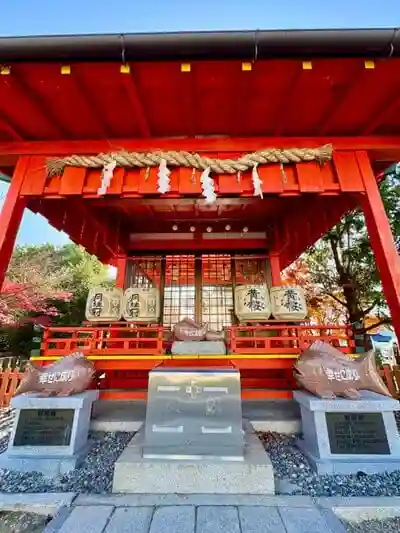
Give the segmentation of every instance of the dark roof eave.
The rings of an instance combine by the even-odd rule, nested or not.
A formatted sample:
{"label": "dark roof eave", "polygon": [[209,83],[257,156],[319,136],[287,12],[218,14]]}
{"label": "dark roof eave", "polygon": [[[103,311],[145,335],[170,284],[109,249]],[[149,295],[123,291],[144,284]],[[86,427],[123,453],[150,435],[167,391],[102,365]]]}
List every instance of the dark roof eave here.
{"label": "dark roof eave", "polygon": [[382,29],[296,30],[275,30],[167,33],[50,36],[24,37],[0,37],[0,63],[19,61],[32,62],[49,61],[145,61],[251,59],[325,57],[353,57],[374,58],[394,56],[400,57],[400,34],[397,28]]}

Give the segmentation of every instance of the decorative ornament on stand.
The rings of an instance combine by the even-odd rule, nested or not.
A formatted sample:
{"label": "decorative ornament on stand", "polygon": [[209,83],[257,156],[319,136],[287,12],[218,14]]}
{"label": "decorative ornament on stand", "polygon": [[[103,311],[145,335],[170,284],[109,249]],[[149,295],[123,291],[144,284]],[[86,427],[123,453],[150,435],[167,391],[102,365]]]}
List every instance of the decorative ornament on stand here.
{"label": "decorative ornament on stand", "polygon": [[217,196],[215,192],[214,184],[214,180],[210,176],[210,172],[211,170],[209,166],[202,172],[200,180],[202,185],[203,196],[205,197],[205,202],[209,204],[215,203]]}
{"label": "decorative ornament on stand", "polygon": [[253,165],[252,172],[252,179],[254,190],[254,192],[253,196],[258,196],[263,199],[263,195],[262,188],[263,182],[260,178],[258,172],[258,165],[257,163]]}
{"label": "decorative ornament on stand", "polygon": [[170,183],[169,176],[171,172],[168,168],[167,163],[165,159],[161,159],[159,166],[158,175],[158,192],[162,194],[164,194],[170,191]]}
{"label": "decorative ornament on stand", "polygon": [[111,181],[113,177],[113,173],[117,163],[114,159],[112,161],[105,164],[102,170],[101,177],[101,184],[97,191],[98,195],[105,195],[110,185]]}

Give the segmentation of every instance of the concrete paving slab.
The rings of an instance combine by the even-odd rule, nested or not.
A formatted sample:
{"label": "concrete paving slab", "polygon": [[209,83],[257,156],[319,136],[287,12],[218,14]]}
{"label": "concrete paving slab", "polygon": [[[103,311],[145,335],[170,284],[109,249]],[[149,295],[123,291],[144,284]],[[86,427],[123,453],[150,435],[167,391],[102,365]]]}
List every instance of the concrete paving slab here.
{"label": "concrete paving slab", "polygon": [[277,508],[273,507],[257,506],[248,506],[246,507],[239,507],[238,511],[239,515],[241,531],[243,533],[286,533],[286,531]]}
{"label": "concrete paving slab", "polygon": [[280,507],[279,512],[287,532],[288,533],[336,533],[329,530],[326,520],[317,508],[304,508],[299,511],[299,509],[292,508]]}
{"label": "concrete paving slab", "polygon": [[133,507],[129,508],[119,508],[114,511],[105,529],[105,533],[148,533],[154,509],[151,507]]}
{"label": "concrete paving slab", "polygon": [[340,520],[331,509],[329,509],[323,508],[325,509],[320,509],[320,511],[330,531],[330,533],[347,533],[347,531],[345,527]]}
{"label": "concrete paving slab", "polygon": [[191,533],[195,532],[196,508],[193,506],[175,506],[173,507],[160,507],[156,508],[151,522],[150,533],[164,533],[168,532]]}
{"label": "concrete paving slab", "polygon": [[240,528],[238,510],[236,507],[230,506],[203,506],[197,508],[196,525],[196,533],[241,533]]}
{"label": "concrete paving slab", "polygon": [[43,533],[58,533],[63,524],[70,514],[72,510],[68,507],[61,507],[53,517],[53,518],[46,526]]}
{"label": "concrete paving slab", "polygon": [[114,510],[113,506],[94,506],[82,507],[78,506],[73,509],[70,514],[63,523],[57,533],[103,533],[108,522]]}

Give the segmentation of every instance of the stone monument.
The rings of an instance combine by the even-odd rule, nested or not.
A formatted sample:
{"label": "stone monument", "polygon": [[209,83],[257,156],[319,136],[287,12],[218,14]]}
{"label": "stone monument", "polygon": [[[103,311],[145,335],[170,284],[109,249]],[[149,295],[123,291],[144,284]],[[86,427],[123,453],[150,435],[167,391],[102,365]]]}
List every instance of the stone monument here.
{"label": "stone monument", "polygon": [[172,354],[177,355],[226,355],[226,346],[223,332],[210,331],[207,324],[198,324],[190,318],[186,317],[177,323],[174,327],[174,341],[171,348]]}
{"label": "stone monument", "polygon": [[242,421],[240,375],[237,369],[230,367],[208,369],[194,368],[159,367],[150,372],[146,418],[144,426],[134,437],[116,463],[114,473],[113,492],[148,493],[157,493],[268,494],[274,494],[274,482],[272,464],[251,425]]}
{"label": "stone monument", "polygon": [[305,391],[294,391],[294,398],[300,404],[303,434],[303,438],[298,440],[297,444],[306,455],[319,474],[349,474],[361,472],[368,474],[400,470],[400,438],[395,419],[394,412],[400,410],[399,402],[391,398],[369,391],[361,391],[359,400],[355,400],[338,398],[334,400],[321,399]]}
{"label": "stone monument", "polygon": [[37,471],[49,476],[65,473],[76,468],[83,461],[89,450],[88,433],[93,402],[98,399],[98,390],[93,390],[67,397],[41,397],[36,393],[18,396],[11,399],[11,407],[17,411],[7,450],[0,457],[0,468],[24,471]]}
{"label": "stone monument", "polygon": [[239,371],[233,368],[196,370],[162,367],[151,372],[149,378],[148,400],[145,427],[144,458],[167,457],[173,458],[185,456],[202,458],[215,456],[222,459],[243,460],[244,446],[244,437],[242,427],[242,415],[240,381]]}
{"label": "stone monument", "polygon": [[325,343],[317,341],[301,354],[295,366],[294,374],[298,382],[307,390],[294,392],[294,399],[300,404],[303,434],[303,438],[298,440],[298,445],[304,452],[319,474],[325,474],[378,473],[400,469],[400,439],[394,414],[400,407],[399,402],[390,397],[390,394],[377,371],[372,352],[352,359]]}
{"label": "stone monument", "polygon": [[94,372],[94,366],[82,353],[78,352],[65,357],[46,367],[38,367],[29,363],[20,385],[11,401],[11,407],[17,411],[7,450],[0,457],[0,467],[12,470],[41,472],[45,475],[61,474],[76,468],[86,455],[89,449],[88,436],[92,407],[99,394],[97,390],[84,391],[89,385]]}

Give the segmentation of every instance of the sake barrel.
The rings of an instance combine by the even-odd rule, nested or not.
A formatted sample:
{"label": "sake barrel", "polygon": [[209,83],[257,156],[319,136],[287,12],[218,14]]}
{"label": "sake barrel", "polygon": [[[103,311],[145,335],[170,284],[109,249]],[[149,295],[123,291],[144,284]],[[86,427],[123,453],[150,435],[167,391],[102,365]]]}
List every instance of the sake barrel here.
{"label": "sake barrel", "polygon": [[267,285],[260,284],[262,285],[243,285],[235,287],[235,313],[239,321],[266,320],[270,317],[271,311],[269,293]]}
{"label": "sake barrel", "polygon": [[272,287],[270,292],[271,296],[271,302],[272,314],[276,320],[301,320],[306,318],[308,311],[303,288],[296,286],[279,286],[275,287]]}
{"label": "sake barrel", "polygon": [[150,288],[146,289],[142,288],[130,288],[125,291],[123,298],[122,311],[123,318],[127,321],[132,322],[154,323],[159,321],[160,314],[160,299],[159,290],[156,288]]}
{"label": "sake barrel", "polygon": [[90,288],[86,304],[85,315],[87,320],[91,322],[112,322],[119,321],[121,317],[121,306],[123,293],[122,289],[118,288],[109,289],[101,287],[96,287],[91,289]]}

